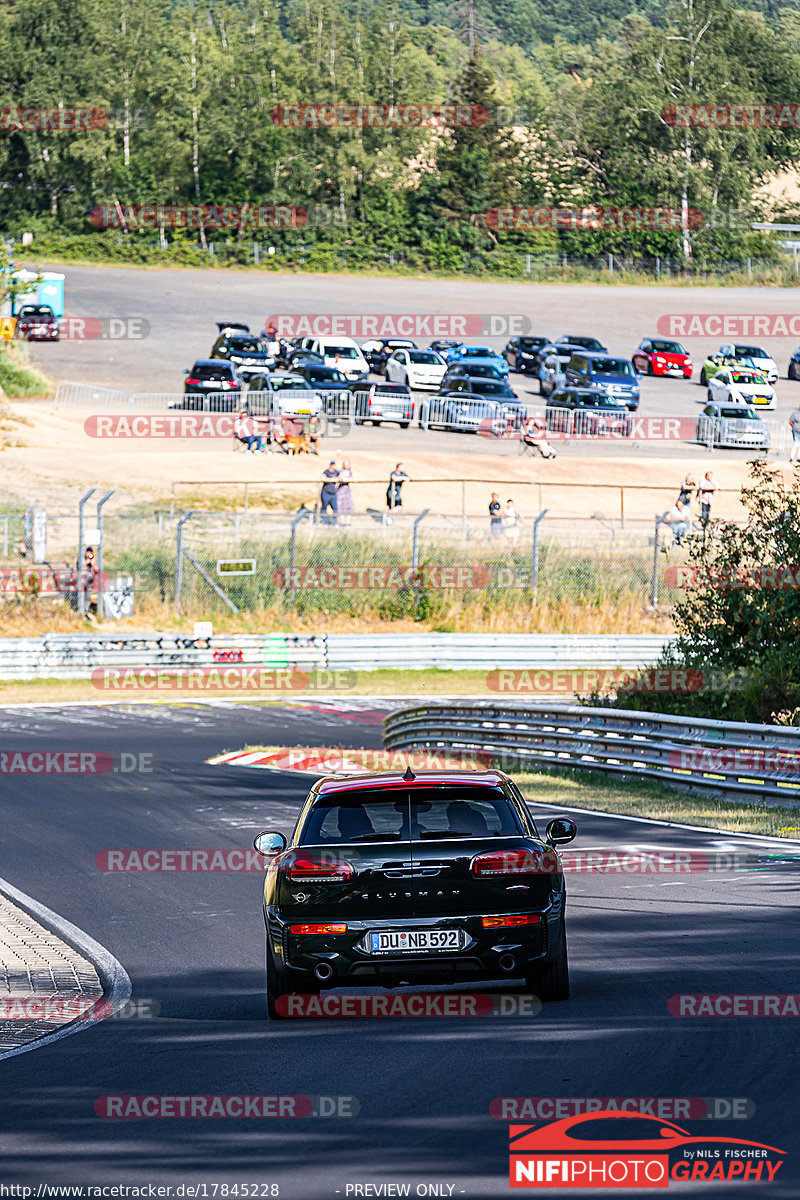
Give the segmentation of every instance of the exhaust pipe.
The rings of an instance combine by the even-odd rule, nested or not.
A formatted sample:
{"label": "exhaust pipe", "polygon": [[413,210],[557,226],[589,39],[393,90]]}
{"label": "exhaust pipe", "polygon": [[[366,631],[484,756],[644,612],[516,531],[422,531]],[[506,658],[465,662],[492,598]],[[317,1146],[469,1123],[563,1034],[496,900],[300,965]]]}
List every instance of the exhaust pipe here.
{"label": "exhaust pipe", "polygon": [[511,973],[515,969],[517,960],[513,954],[502,954],[499,959],[499,965],[502,970],[507,973]]}
{"label": "exhaust pipe", "polygon": [[321,982],[328,981],[333,975],[333,969],[329,962],[321,962],[315,967],[314,972],[317,979]]}

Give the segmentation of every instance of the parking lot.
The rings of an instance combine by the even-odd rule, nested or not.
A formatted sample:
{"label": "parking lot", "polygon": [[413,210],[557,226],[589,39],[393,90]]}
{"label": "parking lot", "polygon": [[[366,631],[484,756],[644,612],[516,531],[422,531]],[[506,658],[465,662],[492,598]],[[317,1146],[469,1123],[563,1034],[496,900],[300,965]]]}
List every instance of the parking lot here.
{"label": "parking lot", "polygon": [[[535,331],[555,338],[567,333],[591,334],[602,340],[613,354],[629,357],[644,336],[656,334],[658,317],[668,313],[718,313],[790,312],[793,293],[774,289],[704,289],[538,285],[338,276],[267,276],[257,272],[115,269],[65,266],[67,314],[89,317],[144,317],[145,339],[69,341],[31,346],[34,359],[53,379],[69,379],[138,391],[176,392],[182,390],[184,369],[209,353],[219,319],[245,321],[257,333],[268,315],[282,313],[479,313],[493,320],[496,328],[521,316],[528,317]],[[348,434],[348,450],[397,449],[398,454],[441,453],[447,456],[480,454],[517,455],[517,446],[466,434],[424,431],[414,426],[402,432],[393,424],[377,428],[359,427]],[[698,384],[701,362],[725,339],[683,338],[695,364],[693,380],[642,377],[640,415],[696,418],[706,400],[706,390]],[[790,338],[760,339],[779,364],[777,409],[768,418],[784,423],[800,396],[800,384],[786,380],[786,366],[795,346]],[[543,404],[536,380],[512,372],[511,383],[520,398],[531,405]],[[618,441],[592,441],[590,454],[649,453],[646,441],[628,447]],[[653,444],[658,455],[706,454],[705,448],[661,441]],[[559,453],[582,456],[587,453],[587,442],[561,443]],[[474,339],[502,349],[507,339],[506,332]],[[744,459],[753,452],[728,450],[718,453]]]}

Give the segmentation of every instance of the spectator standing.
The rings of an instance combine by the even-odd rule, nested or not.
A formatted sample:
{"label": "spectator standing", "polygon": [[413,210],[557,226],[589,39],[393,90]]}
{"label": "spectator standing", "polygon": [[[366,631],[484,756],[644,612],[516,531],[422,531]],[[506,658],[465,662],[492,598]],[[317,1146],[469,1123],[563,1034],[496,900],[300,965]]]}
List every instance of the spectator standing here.
{"label": "spectator standing", "polygon": [[687,523],[687,535],[692,536],[692,502],[696,489],[696,482],[693,475],[687,472],[686,476],[680,486],[678,498],[678,502],[683,504],[684,518]]}
{"label": "spectator standing", "polygon": [[790,453],[790,462],[795,462],[800,461],[800,405],[797,405],[789,416],[789,420],[792,436],[792,445]]}
{"label": "spectator standing", "polygon": [[351,519],[354,510],[354,504],[350,485],[353,479],[353,472],[349,460],[345,459],[340,470],[337,491],[337,511],[339,519],[339,524],[349,526],[353,523]]}
{"label": "spectator standing", "polygon": [[340,474],[333,459],[323,473],[323,480],[320,497],[321,505],[321,519],[323,524],[337,524],[337,484]]}
{"label": "spectator standing", "polygon": [[488,508],[490,520],[490,533],[492,538],[496,539],[503,536],[503,521],[500,501],[497,493],[492,493],[490,502]]}
{"label": "spectator standing", "polygon": [[393,511],[402,507],[402,499],[401,490],[404,483],[409,481],[409,477],[404,470],[402,463],[398,463],[391,474],[386,494],[386,500],[389,511],[388,521],[391,522]]}
{"label": "spectator standing", "polygon": [[700,523],[704,530],[709,523],[715,493],[718,487],[718,485],[712,472],[708,471],[698,487],[697,494],[701,508]]}
{"label": "spectator standing", "polygon": [[520,534],[518,513],[511,498],[508,498],[502,517],[504,536],[515,546]]}

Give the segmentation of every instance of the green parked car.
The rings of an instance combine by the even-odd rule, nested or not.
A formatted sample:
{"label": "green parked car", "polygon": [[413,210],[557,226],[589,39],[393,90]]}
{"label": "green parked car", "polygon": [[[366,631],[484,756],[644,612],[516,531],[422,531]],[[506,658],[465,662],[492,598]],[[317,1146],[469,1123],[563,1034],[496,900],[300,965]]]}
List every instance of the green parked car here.
{"label": "green parked car", "polygon": [[734,357],[717,354],[712,354],[707,357],[701,369],[700,380],[701,386],[706,386],[709,379],[716,375],[718,371],[724,368],[733,366],[750,368],[754,370],[759,370],[749,356]]}

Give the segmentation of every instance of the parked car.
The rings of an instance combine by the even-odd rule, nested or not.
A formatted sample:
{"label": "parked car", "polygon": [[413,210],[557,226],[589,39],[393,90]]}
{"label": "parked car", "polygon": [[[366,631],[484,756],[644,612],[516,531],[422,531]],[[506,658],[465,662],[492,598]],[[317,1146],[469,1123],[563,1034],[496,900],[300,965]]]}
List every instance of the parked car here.
{"label": "parked car", "polygon": [[349,383],[346,389],[332,396],[325,397],[325,410],[331,419],[348,416],[352,410],[356,425],[370,423],[377,425],[388,422],[398,424],[405,430],[414,418],[414,400],[409,387],[402,384],[373,382],[368,379]]}
{"label": "parked car", "polygon": [[20,308],[14,329],[14,333],[17,338],[23,338],[29,341],[59,341],[60,335],[60,323],[51,306],[44,304],[24,304]]}
{"label": "parked car", "polygon": [[326,366],[321,363],[314,362],[308,365],[304,364],[293,368],[293,373],[302,376],[311,388],[329,392],[336,392],[346,389],[350,383],[344,373],[336,368]]}
{"label": "parked car", "polygon": [[538,370],[539,362],[538,352],[544,347],[552,344],[550,339],[542,336],[522,336],[510,338],[504,349],[503,354],[511,368],[521,373],[532,374]]}
{"label": "parked car", "polygon": [[417,345],[413,340],[398,338],[371,339],[361,343],[361,349],[372,373],[381,375],[385,373],[385,366],[389,357],[398,349],[416,349]]}
{"label": "parked car", "polygon": [[517,786],[504,772],[442,770],[323,778],[313,784],[288,845],[282,832],[264,831],[253,843],[268,860],[263,901],[266,936],[267,1004],[272,1019],[288,1016],[287,996],[342,986],[394,986],[406,981],[440,983],[468,979],[518,978],[543,1001],[565,1000],[570,996],[565,918],[566,894],[562,865],[555,847],[572,842],[578,830],[573,820],[561,817],[551,820],[542,837]]}
{"label": "parked car", "polygon": [[342,370],[349,380],[359,380],[367,377],[369,373],[369,366],[359,346],[354,339],[342,336],[318,338],[303,338],[301,344],[303,349],[312,351],[322,357],[325,365]]}
{"label": "parked car", "polygon": [[276,366],[275,357],[269,353],[266,342],[249,334],[226,328],[221,331],[212,348],[210,358],[227,360],[235,366],[241,379],[247,382],[257,381],[259,377],[267,376]]}
{"label": "parked car", "polygon": [[681,376],[687,379],[691,378],[693,367],[691,356],[679,342],[657,338],[644,338],[631,358],[637,373],[655,376]]}
{"label": "parked car", "polygon": [[397,349],[385,363],[385,373],[387,380],[408,385],[412,389],[435,389],[439,388],[448,366],[440,355],[429,349]]}
{"label": "parked car", "polygon": [[539,391],[541,395],[546,396],[552,393],[556,387],[562,386],[564,381],[564,371],[573,354],[581,351],[582,347],[564,344],[554,344],[542,348],[539,354],[539,367],[537,373],[539,381]]}
{"label": "parked car", "polygon": [[508,377],[500,374],[494,362],[486,363],[477,361],[472,363],[447,366],[446,374],[442,377],[441,386],[442,390],[449,387],[452,380],[466,377],[477,378],[501,379],[507,383]]}
{"label": "parked car", "polygon": [[585,387],[589,386],[601,388],[616,399],[624,401],[630,411],[634,411],[639,407],[640,391],[638,379],[631,361],[593,352],[584,351],[573,354],[564,371],[564,377],[566,386]]}
{"label": "parked car", "polygon": [[755,363],[747,356],[737,358],[716,353],[708,356],[704,362],[700,374],[700,384],[705,387],[709,380],[720,370],[727,367],[747,367],[755,370]]}
{"label": "parked car", "polygon": [[460,353],[464,346],[462,341],[450,339],[439,339],[431,342],[430,349],[437,353],[448,363]]}
{"label": "parked car", "polygon": [[451,376],[446,386],[443,382],[438,394],[465,394],[483,397],[512,400],[521,403],[515,393],[506,380],[493,378],[479,378],[469,375]]}
{"label": "parked car", "polygon": [[503,355],[486,345],[466,345],[461,347],[459,353],[448,360],[448,365],[452,366],[459,365],[467,366],[471,364],[484,363],[495,364],[501,377],[507,377],[510,370],[509,365]]}
{"label": "parked car", "polygon": [[716,401],[708,403],[698,418],[697,427],[697,441],[705,445],[726,448],[758,448],[766,450],[770,447],[769,429],[758,412],[748,405],[740,403],[721,403]]}
{"label": "parked car", "polygon": [[719,353],[725,356],[733,357],[737,362],[747,358],[754,368],[764,374],[771,385],[777,381],[779,375],[777,364],[774,359],[761,346],[750,344],[728,343],[721,346]]}
{"label": "parked car", "polygon": [[773,388],[768,384],[764,375],[759,371],[742,367],[726,367],[719,370],[708,382],[707,395],[708,401],[721,403],[740,402],[767,410],[773,410],[776,405],[776,394]]}
{"label": "parked car", "polygon": [[319,416],[323,410],[323,398],[317,390],[310,387],[308,380],[298,373],[274,371],[265,382],[263,388],[264,408],[269,401],[271,408],[276,405],[281,416]]}
{"label": "parked car", "polygon": [[627,437],[631,435],[632,424],[627,405],[614,397],[596,389],[558,388],[548,397],[546,408],[546,425],[548,429],[575,436],[604,436]]}
{"label": "parked car", "polygon": [[234,411],[241,401],[243,384],[233,364],[225,360],[218,359],[196,360],[191,369],[185,371],[183,402],[172,402],[171,406],[186,409],[198,409],[206,411]]}
{"label": "parked car", "polygon": [[576,346],[586,350],[598,353],[608,353],[608,348],[597,339],[591,336],[579,335],[562,335],[555,343],[557,346],[562,345]]}
{"label": "parked car", "polygon": [[[305,366],[326,366],[325,361],[322,355],[297,346],[293,346],[286,351],[283,357],[283,369],[293,371]],[[281,364],[280,356],[277,363]]]}

